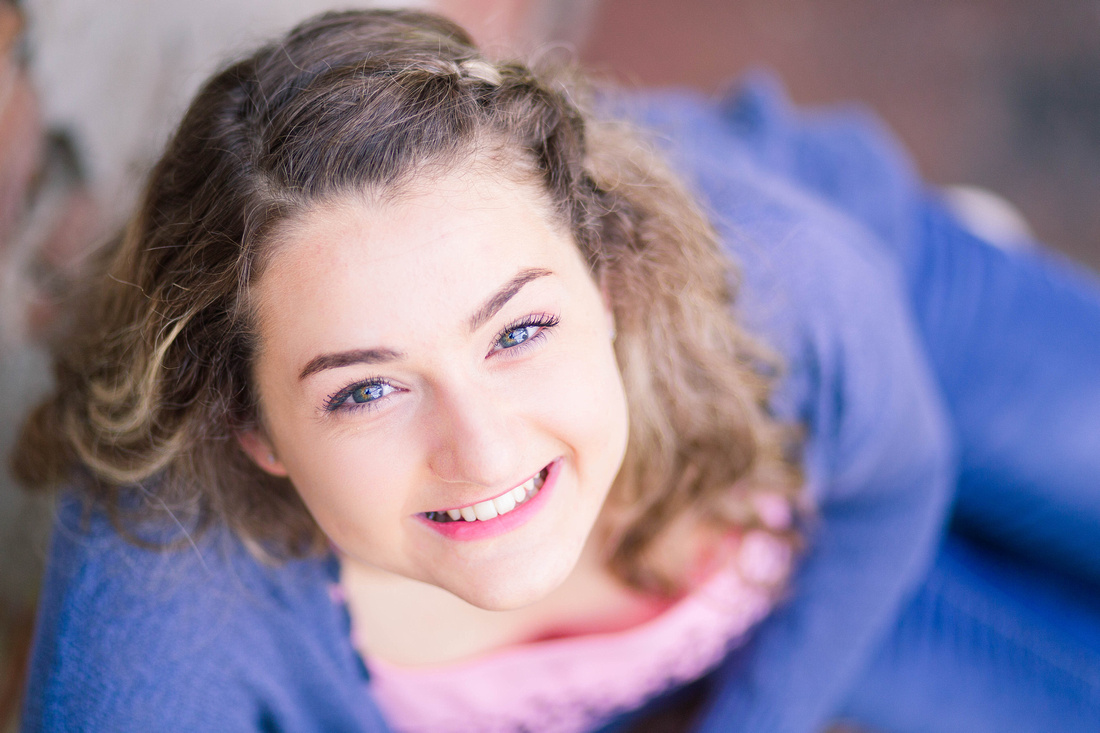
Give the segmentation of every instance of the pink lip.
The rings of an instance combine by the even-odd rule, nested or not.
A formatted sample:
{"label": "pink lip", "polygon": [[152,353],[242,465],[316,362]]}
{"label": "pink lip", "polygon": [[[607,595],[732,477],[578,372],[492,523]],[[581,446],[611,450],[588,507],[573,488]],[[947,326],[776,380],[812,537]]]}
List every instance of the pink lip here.
{"label": "pink lip", "polygon": [[[460,509],[465,506],[470,506],[485,500],[479,500],[479,501],[452,507],[449,507],[445,509],[435,510],[441,513],[445,513],[452,509]],[[515,487],[512,488],[507,490],[495,496],[490,497],[486,500],[492,500],[500,497],[511,492]],[[517,485],[521,485],[525,483],[530,480],[531,476],[529,476]],[[537,476],[537,472],[535,475]]]}
{"label": "pink lip", "polygon": [[535,496],[508,513],[486,521],[457,521],[441,523],[432,521],[421,515],[415,515],[421,522],[448,539],[463,541],[472,541],[491,538],[513,530],[526,523],[542,508],[555,487],[560,470],[561,460],[557,458],[549,464],[546,479],[539,491]]}

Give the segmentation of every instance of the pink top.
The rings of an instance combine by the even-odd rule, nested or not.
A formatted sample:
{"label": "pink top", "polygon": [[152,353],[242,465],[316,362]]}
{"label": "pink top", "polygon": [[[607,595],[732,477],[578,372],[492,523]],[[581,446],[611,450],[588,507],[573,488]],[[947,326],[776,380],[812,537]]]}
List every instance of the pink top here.
{"label": "pink top", "polygon": [[734,558],[693,591],[654,619],[623,631],[553,639],[514,646],[470,660],[433,668],[404,668],[371,658],[365,661],[371,673],[370,690],[392,727],[401,733],[515,732],[574,733],[590,729],[616,713],[636,708],[658,694],[706,674],[769,611],[773,603],[772,585],[789,571],[790,553],[785,545],[763,532],[751,532],[742,539]]}

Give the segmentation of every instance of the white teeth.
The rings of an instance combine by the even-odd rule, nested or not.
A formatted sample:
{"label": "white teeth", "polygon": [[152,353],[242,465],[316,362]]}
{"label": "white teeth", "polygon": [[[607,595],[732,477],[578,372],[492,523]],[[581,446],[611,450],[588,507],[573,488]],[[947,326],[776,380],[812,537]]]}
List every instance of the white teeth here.
{"label": "white teeth", "polygon": [[485,521],[497,517],[498,513],[494,505],[492,500],[488,500],[476,504],[472,507],[478,520]]}
{"label": "white teeth", "polygon": [[529,480],[501,496],[459,509],[450,509],[445,512],[452,521],[464,520],[468,522],[489,520],[512,511],[518,505],[523,503],[533,497],[541,488],[545,481],[545,476],[541,472]]}
{"label": "white teeth", "polygon": [[493,504],[498,516],[509,512],[514,509],[517,503],[513,497],[511,491],[497,498],[493,499]]}

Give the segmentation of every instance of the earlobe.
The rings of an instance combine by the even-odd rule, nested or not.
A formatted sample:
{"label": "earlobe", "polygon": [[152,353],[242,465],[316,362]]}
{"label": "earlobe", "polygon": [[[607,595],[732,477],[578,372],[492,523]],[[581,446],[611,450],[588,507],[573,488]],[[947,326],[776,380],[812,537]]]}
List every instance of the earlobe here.
{"label": "earlobe", "polygon": [[236,433],[238,443],[242,449],[258,467],[272,475],[283,477],[287,476],[287,470],[278,459],[270,442],[260,431],[253,429]]}

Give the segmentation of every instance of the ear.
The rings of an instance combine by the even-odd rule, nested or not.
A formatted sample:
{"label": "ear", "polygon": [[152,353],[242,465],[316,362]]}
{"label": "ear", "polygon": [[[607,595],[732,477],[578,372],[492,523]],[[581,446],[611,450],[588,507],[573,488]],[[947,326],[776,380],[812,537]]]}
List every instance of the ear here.
{"label": "ear", "polygon": [[236,433],[237,441],[242,449],[258,467],[270,474],[284,478],[288,473],[285,467],[278,459],[269,439],[258,428]]}

